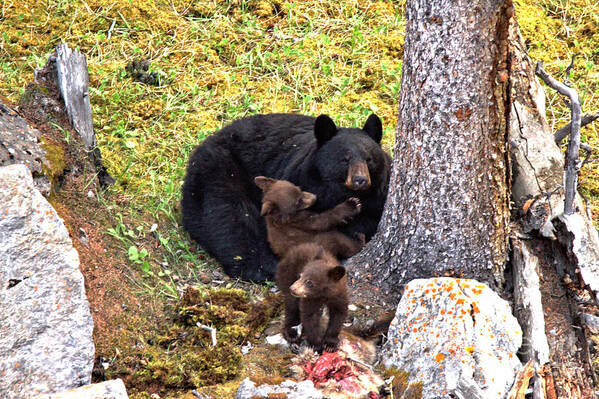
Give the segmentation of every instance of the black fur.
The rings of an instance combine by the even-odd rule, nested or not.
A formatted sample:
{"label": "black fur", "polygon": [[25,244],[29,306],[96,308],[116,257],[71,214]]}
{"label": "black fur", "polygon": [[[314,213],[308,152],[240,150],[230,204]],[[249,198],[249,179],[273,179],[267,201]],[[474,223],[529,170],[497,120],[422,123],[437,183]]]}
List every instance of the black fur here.
{"label": "black fur", "polygon": [[[220,262],[229,276],[256,281],[273,280],[277,261],[268,244],[264,218],[260,218],[261,191],[253,182],[254,177],[261,175],[291,181],[302,189],[318,195],[313,210],[319,212],[329,209],[351,197],[358,197],[362,205],[362,212],[343,229],[346,234],[363,233],[368,240],[376,231],[386,197],[389,176],[390,158],[380,147],[382,129],[379,118],[372,114],[365,126],[367,130],[337,127],[328,116],[322,115],[318,118],[292,114],[268,114],[252,116],[235,121],[206,139],[191,155],[182,192],[183,225],[193,239]],[[358,161],[367,162],[372,187],[364,191],[349,190],[345,185],[349,164]]]}

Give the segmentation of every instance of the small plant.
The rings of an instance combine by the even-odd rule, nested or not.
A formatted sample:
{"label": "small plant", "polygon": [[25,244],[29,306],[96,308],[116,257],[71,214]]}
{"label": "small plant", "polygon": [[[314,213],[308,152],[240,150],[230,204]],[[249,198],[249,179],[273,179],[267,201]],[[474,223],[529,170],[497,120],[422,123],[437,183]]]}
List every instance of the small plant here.
{"label": "small plant", "polygon": [[150,270],[150,265],[147,259],[148,255],[149,255],[148,251],[144,248],[140,250],[135,246],[129,246],[128,252],[129,260],[141,266],[141,269],[145,274],[153,276],[155,274]]}

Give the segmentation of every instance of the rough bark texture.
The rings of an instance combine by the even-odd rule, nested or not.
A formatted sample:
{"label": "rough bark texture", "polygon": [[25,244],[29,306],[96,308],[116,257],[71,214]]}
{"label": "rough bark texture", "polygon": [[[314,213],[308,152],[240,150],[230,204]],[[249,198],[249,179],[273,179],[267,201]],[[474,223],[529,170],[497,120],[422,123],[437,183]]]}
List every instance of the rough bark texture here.
{"label": "rough bark texture", "polygon": [[385,306],[397,303],[403,284],[414,278],[453,274],[488,282],[493,286],[503,285],[503,266],[506,261],[509,213],[508,196],[509,184],[506,148],[509,70],[507,48],[507,31],[509,19],[514,12],[510,1],[478,0],[474,2],[439,0],[413,0],[406,3],[407,20],[399,119],[389,195],[378,233],[363,252],[348,261],[354,292],[374,292],[377,302]]}

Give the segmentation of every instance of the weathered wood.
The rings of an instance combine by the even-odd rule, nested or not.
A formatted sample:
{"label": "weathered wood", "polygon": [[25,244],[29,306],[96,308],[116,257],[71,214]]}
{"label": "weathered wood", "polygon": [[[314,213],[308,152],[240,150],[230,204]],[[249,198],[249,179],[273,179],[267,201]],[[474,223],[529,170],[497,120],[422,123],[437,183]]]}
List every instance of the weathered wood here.
{"label": "weathered wood", "polygon": [[85,56],[77,50],[74,51],[65,44],[61,44],[56,47],[56,59],[58,87],[62,96],[69,119],[73,127],[79,134],[89,150],[93,149],[96,145],[96,141],[92,123],[91,106],[89,95],[89,77],[87,64]]}
{"label": "weathered wood", "polygon": [[577,191],[578,173],[579,165],[578,161],[580,145],[581,110],[580,101],[577,91],[556,80],[544,71],[542,61],[538,61],[536,68],[536,73],[547,85],[556,90],[561,94],[569,97],[570,101],[571,117],[570,136],[566,153],[565,199],[564,212],[565,215],[572,215],[575,211],[574,204]]}
{"label": "weathered wood", "polygon": [[[582,248],[581,241],[595,247],[588,236],[593,232],[579,228],[577,233],[564,235],[565,227],[563,222],[558,223],[564,210],[564,192],[563,187],[564,165],[563,156],[545,119],[544,93],[535,76],[533,65],[526,54],[524,44],[516,24],[510,27],[510,42],[512,46],[512,110],[509,137],[513,163],[512,168],[513,181],[512,194],[516,208],[513,213],[518,226],[512,237],[513,252],[512,263],[515,281],[514,294],[515,309],[524,332],[526,345],[521,350],[524,357],[538,360],[537,367],[547,363],[533,379],[533,398],[580,398],[593,397],[593,377],[591,365],[584,353],[585,339],[579,314],[580,310],[572,290],[565,281],[577,280],[576,270],[579,262],[568,248]],[[595,266],[592,259],[594,251],[587,249],[586,257],[581,258],[593,281]],[[590,226],[590,220],[577,214],[564,219],[570,221],[581,217]],[[521,231],[528,234],[526,238],[516,232]],[[539,290],[542,307],[539,309]],[[543,321],[545,326],[544,331],[540,329]],[[583,209],[581,203],[577,202],[578,208]],[[554,239],[560,236],[561,244]]]}
{"label": "weathered wood", "polygon": [[56,49],[56,56],[50,57],[49,63],[56,62],[56,82],[64,102],[66,112],[73,127],[80,136],[87,149],[96,169],[101,186],[112,185],[116,181],[111,177],[102,163],[101,153],[96,144],[96,139],[92,120],[91,105],[89,95],[89,75],[85,56],[77,50],[73,51],[65,44],[59,44]]}
{"label": "weathered wood", "polygon": [[379,297],[374,303],[396,303],[403,284],[414,278],[448,274],[464,275],[499,287],[503,282],[503,268],[506,262],[509,213],[508,180],[508,160],[506,148],[508,101],[507,91],[508,75],[507,32],[508,20],[514,11],[509,0],[479,0],[472,2],[441,0],[413,0],[406,3],[407,20],[398,126],[388,200],[379,227],[379,232],[361,253],[348,261],[355,293],[373,292]]}
{"label": "weathered wood", "polygon": [[534,376],[535,370],[532,359],[527,363],[518,374],[512,388],[508,394],[507,399],[525,399],[526,390],[527,390],[530,379]]}
{"label": "weathered wood", "polygon": [[562,152],[555,143],[545,118],[545,95],[542,87],[535,76],[532,64],[526,53],[525,45],[516,22],[513,20],[509,30],[513,72],[510,77],[512,109],[510,115],[509,141],[512,165],[512,185],[511,189],[512,199],[516,206],[522,207],[529,198],[534,200],[529,210],[525,210],[528,227],[525,232],[538,229],[544,236],[553,237],[551,220],[563,213],[564,204],[563,179],[564,162]]}
{"label": "weathered wood", "polygon": [[533,361],[535,368],[544,364],[549,360],[549,348],[547,338],[545,334],[545,323],[538,272],[539,260],[530,248],[530,241],[515,238],[512,242],[512,262],[514,281],[514,310],[523,332],[523,344],[520,351],[525,361]]}

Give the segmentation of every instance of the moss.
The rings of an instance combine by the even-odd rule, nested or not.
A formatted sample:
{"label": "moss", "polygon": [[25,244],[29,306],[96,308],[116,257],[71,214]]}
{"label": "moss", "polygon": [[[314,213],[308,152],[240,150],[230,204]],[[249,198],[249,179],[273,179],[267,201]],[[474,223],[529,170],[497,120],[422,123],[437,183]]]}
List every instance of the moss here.
{"label": "moss", "polygon": [[50,180],[52,187],[52,192],[57,192],[56,187],[60,178],[63,176],[66,165],[65,151],[61,145],[51,143],[48,139],[42,138],[42,147],[45,152],[45,158],[41,168],[43,172]]}
{"label": "moss", "polygon": [[[133,350],[122,359],[120,368],[113,371],[111,377],[130,375],[126,384],[139,394],[151,391],[157,386],[162,393],[173,394],[177,392],[183,396],[182,391],[207,386],[212,386],[233,380],[239,375],[243,367],[240,345],[248,341],[255,341],[256,334],[261,332],[272,318],[280,312],[281,302],[279,295],[267,294],[262,301],[251,301],[247,292],[239,289],[215,288],[187,288],[175,313],[174,323],[150,336],[145,337],[139,344],[139,350]],[[216,329],[217,345],[213,347],[209,332],[201,328],[198,324],[210,326]],[[269,362],[273,359],[265,355]]]}

